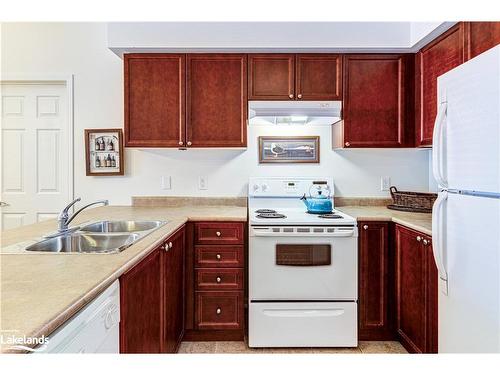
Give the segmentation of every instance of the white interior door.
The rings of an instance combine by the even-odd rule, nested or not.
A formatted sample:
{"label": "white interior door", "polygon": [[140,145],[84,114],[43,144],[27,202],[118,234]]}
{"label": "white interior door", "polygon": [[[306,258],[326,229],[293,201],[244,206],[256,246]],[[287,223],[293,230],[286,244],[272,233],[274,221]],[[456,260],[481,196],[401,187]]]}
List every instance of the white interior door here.
{"label": "white interior door", "polygon": [[60,209],[72,198],[73,192],[73,165],[72,124],[69,103],[71,99],[66,81],[49,82],[13,81],[3,81],[1,85],[2,147],[1,206],[1,226],[3,230],[34,223],[55,217]]}

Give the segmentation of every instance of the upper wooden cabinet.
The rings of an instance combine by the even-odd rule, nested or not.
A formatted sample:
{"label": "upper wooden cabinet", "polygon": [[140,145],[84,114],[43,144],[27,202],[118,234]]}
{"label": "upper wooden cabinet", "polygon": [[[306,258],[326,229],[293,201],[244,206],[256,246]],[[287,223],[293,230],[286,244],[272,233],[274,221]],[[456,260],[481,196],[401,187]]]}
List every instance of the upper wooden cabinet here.
{"label": "upper wooden cabinet", "polygon": [[251,100],[286,100],[293,99],[295,94],[295,54],[254,54],[248,56],[249,72],[248,86],[249,90],[248,98]]}
{"label": "upper wooden cabinet", "polygon": [[131,147],[177,147],[184,137],[185,125],[185,56],[173,54],[125,54],[124,59],[125,106],[125,145]]}
{"label": "upper wooden cabinet", "polygon": [[187,56],[187,133],[186,138],[187,146],[200,147],[246,147],[247,97],[247,56],[243,54],[193,54]]}
{"label": "upper wooden cabinet", "polygon": [[416,75],[417,79],[416,88],[417,92],[416,99],[416,146],[428,146],[432,145],[432,136],[435,119],[437,112],[437,78],[441,75],[463,63],[465,58],[464,33],[464,26],[461,22],[423,48],[417,55],[416,60]]}
{"label": "upper wooden cabinet", "polygon": [[467,59],[470,59],[495,46],[500,43],[500,22],[465,22],[465,28],[467,51]]}
{"label": "upper wooden cabinet", "polygon": [[249,59],[249,100],[340,100],[342,96],[342,59],[340,55],[324,54],[250,54]]}
{"label": "upper wooden cabinet", "polygon": [[125,147],[246,147],[247,96],[247,63],[245,54],[199,54],[187,55],[167,54],[125,54]]}
{"label": "upper wooden cabinet", "polygon": [[406,113],[407,89],[407,55],[371,55],[361,54],[359,55],[345,55],[344,60],[344,90],[343,125],[343,133],[340,137],[341,147],[400,147],[405,146],[405,133],[408,127],[412,126]]}

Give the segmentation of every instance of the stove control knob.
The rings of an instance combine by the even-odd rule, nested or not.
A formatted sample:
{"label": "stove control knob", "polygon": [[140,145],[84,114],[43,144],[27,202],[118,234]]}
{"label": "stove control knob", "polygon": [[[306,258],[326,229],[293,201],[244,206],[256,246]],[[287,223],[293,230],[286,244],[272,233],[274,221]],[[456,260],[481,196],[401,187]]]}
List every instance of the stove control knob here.
{"label": "stove control knob", "polygon": [[266,184],[262,184],[261,188],[263,192],[267,191],[269,186]]}
{"label": "stove control knob", "polygon": [[256,192],[259,190],[259,185],[255,184],[253,186],[253,191]]}

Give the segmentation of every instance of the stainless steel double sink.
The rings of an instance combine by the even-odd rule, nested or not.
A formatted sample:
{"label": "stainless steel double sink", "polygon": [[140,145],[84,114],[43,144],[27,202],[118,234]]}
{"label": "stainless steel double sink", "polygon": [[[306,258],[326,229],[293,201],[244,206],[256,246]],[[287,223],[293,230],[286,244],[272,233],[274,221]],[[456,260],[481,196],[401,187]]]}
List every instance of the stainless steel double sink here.
{"label": "stainless steel double sink", "polygon": [[166,221],[100,221],[88,224],[79,228],[74,232],[60,235],[43,240],[27,247],[26,251],[40,252],[87,253],[115,253],[120,252],[127,248],[140,239],[167,223]]}

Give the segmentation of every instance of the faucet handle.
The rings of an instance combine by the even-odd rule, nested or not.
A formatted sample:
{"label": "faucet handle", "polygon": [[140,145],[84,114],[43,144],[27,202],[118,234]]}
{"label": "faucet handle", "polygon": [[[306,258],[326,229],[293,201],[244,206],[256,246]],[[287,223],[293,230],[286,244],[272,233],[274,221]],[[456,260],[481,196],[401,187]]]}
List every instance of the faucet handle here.
{"label": "faucet handle", "polygon": [[81,197],[79,197],[75,199],[66,206],[62,211],[62,212],[66,212],[76,203],[80,201],[81,201]]}

